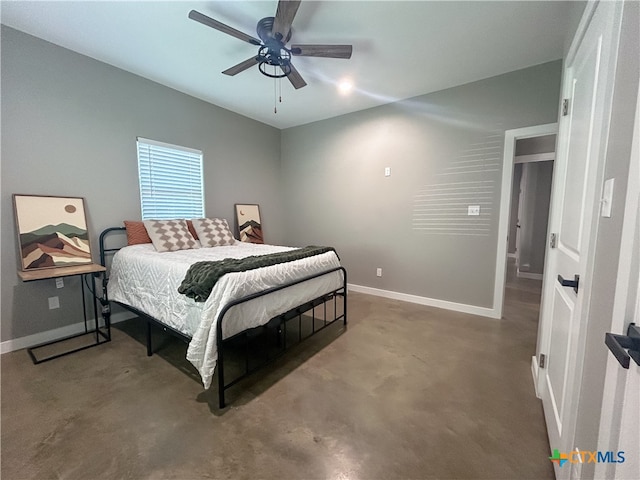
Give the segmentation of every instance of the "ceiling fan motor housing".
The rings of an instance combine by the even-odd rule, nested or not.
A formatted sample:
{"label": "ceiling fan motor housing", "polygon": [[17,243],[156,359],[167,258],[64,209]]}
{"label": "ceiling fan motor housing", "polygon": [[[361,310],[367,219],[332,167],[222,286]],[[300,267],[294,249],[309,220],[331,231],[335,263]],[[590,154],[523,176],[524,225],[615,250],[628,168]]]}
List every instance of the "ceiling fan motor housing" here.
{"label": "ceiling fan motor housing", "polygon": [[[279,33],[275,38],[272,34],[272,30],[275,17],[265,17],[258,22],[257,27],[257,34],[264,43],[259,49],[256,59],[258,63],[259,70],[266,76],[274,78],[281,78],[288,75],[291,71],[291,52],[284,46],[288,42],[291,36],[291,29],[283,42]],[[274,68],[273,72],[267,71],[267,66],[280,67],[282,71],[278,71]]]}
{"label": "ceiling fan motor housing", "polygon": [[[272,31],[275,17],[266,17],[258,21],[256,30],[259,37],[265,45],[276,42],[283,47],[290,40],[292,33],[292,29],[290,29],[288,34],[285,39],[277,38],[272,35]],[[282,35],[278,34],[278,38]]]}

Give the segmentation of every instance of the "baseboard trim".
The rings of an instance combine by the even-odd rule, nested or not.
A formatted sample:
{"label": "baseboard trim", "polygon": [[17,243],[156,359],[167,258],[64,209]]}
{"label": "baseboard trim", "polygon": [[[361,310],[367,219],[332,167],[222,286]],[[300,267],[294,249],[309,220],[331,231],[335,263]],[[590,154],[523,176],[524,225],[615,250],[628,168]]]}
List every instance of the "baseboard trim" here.
{"label": "baseboard trim", "polygon": [[543,278],[543,274],[517,271],[517,277],[522,278],[536,280],[542,280]]}
{"label": "baseboard trim", "polygon": [[436,299],[409,294],[385,290],[353,284],[348,284],[348,290],[355,292],[362,293],[403,301],[445,309],[459,312],[472,314],[495,319],[499,319],[499,317],[494,309]]}
{"label": "baseboard trim", "polygon": [[[351,291],[429,306],[496,319],[499,318],[494,309],[430,298],[353,284],[348,284],[348,290]],[[0,355],[69,336],[80,333],[84,330],[84,322],[74,324],[43,332],[14,339],[0,342]],[[115,324],[133,318],[129,312],[120,312],[111,315],[111,323]],[[93,328],[93,320],[89,320],[89,328]]]}
{"label": "baseboard trim", "polygon": [[[74,324],[35,334],[1,342],[0,345],[0,354],[3,354],[22,349],[63,338],[69,336],[84,332],[84,322],[80,322]],[[133,318],[129,312],[120,312],[111,315],[111,324],[118,323]],[[88,323],[88,327],[92,329],[94,325],[94,321],[92,318]]]}
{"label": "baseboard trim", "polygon": [[536,355],[532,356],[531,369],[533,380],[535,393],[536,397],[540,399],[541,397],[538,390],[539,372],[539,368],[537,360],[537,359]]}

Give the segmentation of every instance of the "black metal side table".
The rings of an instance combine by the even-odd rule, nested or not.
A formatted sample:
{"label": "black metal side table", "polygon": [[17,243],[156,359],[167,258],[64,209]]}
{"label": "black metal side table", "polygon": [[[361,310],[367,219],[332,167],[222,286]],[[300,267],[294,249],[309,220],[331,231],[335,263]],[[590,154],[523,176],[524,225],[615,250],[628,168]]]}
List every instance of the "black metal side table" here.
{"label": "black metal side table", "polygon": [[[58,339],[33,346],[26,349],[34,364],[38,364],[44,362],[63,356],[103,344],[111,340],[110,322],[107,316],[104,321],[104,325],[100,327],[100,320],[98,316],[97,299],[95,296],[96,288],[95,278],[107,270],[101,265],[92,263],[87,265],[80,265],[30,271],[19,271],[18,275],[25,282],[35,281],[63,277],[80,276],[82,302],[83,308],[84,332],[68,336]],[[87,335],[94,335],[93,342],[76,348],[42,358],[38,359],[33,351],[41,348]],[[91,276],[91,292],[93,303],[93,311],[95,320],[95,324],[93,328],[89,330],[85,292],[85,275]]]}

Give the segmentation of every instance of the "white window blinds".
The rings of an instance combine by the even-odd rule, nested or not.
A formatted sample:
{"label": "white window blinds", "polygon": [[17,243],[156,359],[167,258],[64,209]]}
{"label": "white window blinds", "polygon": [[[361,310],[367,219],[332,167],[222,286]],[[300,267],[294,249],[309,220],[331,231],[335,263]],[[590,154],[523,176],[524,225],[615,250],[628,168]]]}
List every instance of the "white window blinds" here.
{"label": "white window blinds", "polygon": [[142,215],[142,219],[158,219],[199,218],[204,217],[203,171],[202,166],[202,151],[164,143],[137,137],[137,146],[139,179]]}

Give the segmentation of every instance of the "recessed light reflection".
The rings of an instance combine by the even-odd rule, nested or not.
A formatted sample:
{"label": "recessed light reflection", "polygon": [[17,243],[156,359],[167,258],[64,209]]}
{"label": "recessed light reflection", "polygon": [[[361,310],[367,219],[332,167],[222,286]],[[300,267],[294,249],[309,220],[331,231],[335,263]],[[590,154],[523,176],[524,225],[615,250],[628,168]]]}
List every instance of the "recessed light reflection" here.
{"label": "recessed light reflection", "polygon": [[353,88],[353,86],[351,82],[347,80],[346,80],[339,82],[338,88],[339,92],[344,95],[345,95],[351,92]]}

